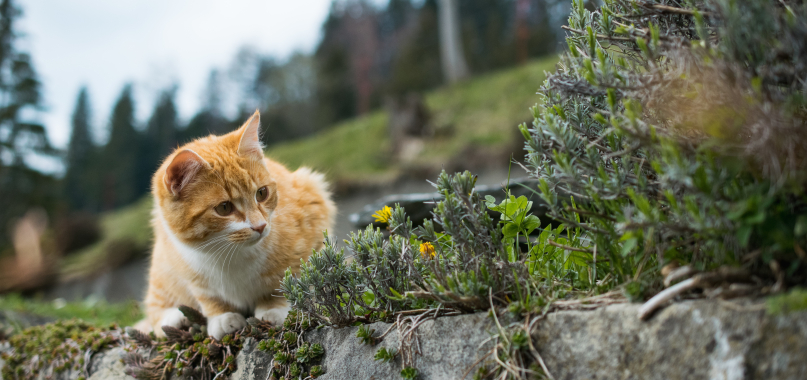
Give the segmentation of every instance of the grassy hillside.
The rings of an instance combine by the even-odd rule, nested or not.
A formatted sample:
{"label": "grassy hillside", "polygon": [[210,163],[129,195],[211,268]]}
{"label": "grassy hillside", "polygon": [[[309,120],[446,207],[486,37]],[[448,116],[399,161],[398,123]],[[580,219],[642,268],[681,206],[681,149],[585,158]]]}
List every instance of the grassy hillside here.
{"label": "grassy hillside", "polygon": [[[553,57],[535,61],[520,67],[475,78],[453,86],[439,89],[425,95],[425,102],[430,111],[434,128],[439,132],[436,137],[426,142],[422,153],[409,165],[438,168],[467,149],[500,150],[512,150],[519,136],[515,125],[530,118],[529,108],[537,102],[536,90],[544,78],[544,71],[552,71],[557,59]],[[292,168],[306,165],[326,173],[331,181],[341,184],[354,185],[385,183],[394,179],[405,169],[389,157],[390,141],[387,131],[387,119],[385,111],[377,111],[368,115],[344,122],[316,136],[272,147],[267,154]],[[135,204],[102,216],[102,228],[103,240],[67,258],[61,266],[60,280],[76,279],[92,274],[105,267],[111,267],[135,254],[147,250],[151,237],[149,221],[151,202],[147,197]]]}
{"label": "grassy hillside", "polygon": [[140,254],[146,250],[150,244],[152,236],[150,221],[150,216],[152,204],[151,198],[147,196],[136,203],[119,210],[106,213],[101,217],[101,226],[102,240],[84,249],[65,258],[60,268],[60,281],[67,281],[80,278],[96,273],[105,268],[114,268],[134,255]]}
{"label": "grassy hillside", "polygon": [[[425,95],[425,103],[431,114],[431,122],[437,133],[435,137],[426,142],[423,150],[417,159],[407,165],[438,168],[469,148],[480,148],[485,150],[512,149],[518,136],[516,125],[532,118],[528,108],[536,104],[538,98],[535,94],[543,80],[545,71],[552,71],[557,61],[555,57],[533,61],[521,67],[482,76],[448,87],[441,88]],[[331,181],[343,184],[362,184],[383,183],[395,178],[404,168],[389,157],[390,141],[387,129],[387,117],[385,111],[377,111],[368,115],[344,122],[329,130],[309,138],[279,145],[268,150],[269,156],[293,168],[305,165],[326,173]]]}

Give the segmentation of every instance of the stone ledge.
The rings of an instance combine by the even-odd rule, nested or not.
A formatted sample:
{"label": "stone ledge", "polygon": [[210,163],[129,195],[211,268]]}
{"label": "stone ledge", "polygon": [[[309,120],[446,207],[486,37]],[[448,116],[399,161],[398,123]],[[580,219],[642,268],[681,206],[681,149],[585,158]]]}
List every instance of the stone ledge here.
{"label": "stone ledge", "polygon": [[534,342],[556,379],[609,378],[632,379],[807,379],[807,311],[781,316],[769,316],[756,305],[699,300],[677,303],[662,310],[644,323],[637,318],[638,304],[615,305],[592,311],[567,311],[550,314],[540,325],[533,337]]}
{"label": "stone ledge", "polygon": [[[535,345],[556,379],[782,379],[807,379],[807,311],[778,316],[769,316],[756,305],[749,302],[738,304],[699,300],[674,304],[662,310],[647,321],[637,320],[638,304],[613,305],[590,311],[561,311],[549,314],[539,323],[533,338]],[[492,343],[486,341],[494,330],[486,312],[427,321],[418,330],[423,355],[416,358],[421,379],[458,379],[488,351]],[[306,332],[305,340],[323,345],[326,351],[321,363],[327,372],[320,379],[400,379],[400,362],[383,363],[372,360],[375,353],[380,347],[397,348],[399,337],[394,329],[376,346],[362,345],[355,336],[357,327],[338,329],[325,328]],[[237,360],[238,369],[230,379],[265,379],[271,360],[269,355],[256,349],[256,341],[248,340]],[[123,374],[118,349],[93,357],[91,378],[132,379]],[[388,329],[389,323],[375,323],[369,326],[379,335]]]}

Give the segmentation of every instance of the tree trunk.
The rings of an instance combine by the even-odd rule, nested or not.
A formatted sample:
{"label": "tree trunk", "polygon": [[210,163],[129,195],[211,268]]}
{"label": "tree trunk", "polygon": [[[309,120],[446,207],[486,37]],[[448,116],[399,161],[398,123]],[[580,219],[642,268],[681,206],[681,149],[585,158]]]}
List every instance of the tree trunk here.
{"label": "tree trunk", "polygon": [[523,64],[528,60],[529,52],[529,30],[527,25],[530,8],[530,4],[529,0],[517,0],[516,7],[516,28],[515,32],[517,61],[519,64]]}
{"label": "tree trunk", "polygon": [[469,70],[465,60],[460,32],[460,25],[458,7],[458,0],[439,0],[439,27],[441,58],[444,77],[449,83],[453,83],[465,78],[469,75]]}

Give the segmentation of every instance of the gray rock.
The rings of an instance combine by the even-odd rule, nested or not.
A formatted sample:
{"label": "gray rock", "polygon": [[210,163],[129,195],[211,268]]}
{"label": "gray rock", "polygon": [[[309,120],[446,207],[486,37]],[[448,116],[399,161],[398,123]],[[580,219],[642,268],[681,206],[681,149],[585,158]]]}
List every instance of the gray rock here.
{"label": "gray rock", "polygon": [[272,362],[272,357],[267,353],[257,349],[257,342],[252,338],[247,338],[240,352],[236,358],[236,364],[237,368],[235,372],[231,375],[231,379],[266,379]]}
{"label": "gray rock", "polygon": [[533,336],[537,348],[556,380],[586,378],[609,379],[722,379],[729,380],[752,379],[807,379],[807,311],[783,316],[769,316],[757,307],[707,301],[691,301],[671,305],[644,323],[637,318],[637,305],[615,305],[592,311],[567,311],[549,314]]}
{"label": "gray rock", "polygon": [[[755,304],[733,304],[701,300],[673,304],[645,322],[637,318],[639,304],[613,305],[591,311],[563,311],[552,313],[539,323],[532,339],[555,379],[720,379],[729,380],[752,379],[806,379],[807,373],[807,311],[778,316],[769,316]],[[418,329],[423,355],[417,357],[416,366],[422,379],[459,379],[486,353],[492,343],[480,344],[490,337],[494,327],[484,313],[447,317],[425,323]],[[325,350],[323,362],[326,372],[322,379],[398,379],[401,368],[400,361],[382,363],[372,360],[379,347],[397,348],[399,336],[394,330],[377,346],[362,345],[355,336],[357,327],[338,329],[324,328],[306,333],[306,340],[322,344]],[[390,324],[376,323],[370,326],[379,334],[385,332]],[[258,366],[261,360],[247,359],[251,366]],[[250,378],[232,376],[238,380]]]}
{"label": "gray rock", "polygon": [[123,348],[117,347],[95,355],[92,360],[91,369],[91,375],[87,380],[133,380],[135,379],[125,373],[125,365],[121,362],[125,352]]}
{"label": "gray rock", "polygon": [[[492,334],[494,326],[485,313],[474,314],[441,318],[423,323],[418,329],[422,355],[416,356],[416,365],[421,379],[459,379],[492,347],[491,343],[484,343]],[[319,379],[400,379],[401,364],[400,355],[392,363],[382,363],[372,359],[381,346],[390,349],[398,349],[400,339],[397,330],[393,329],[381,342],[374,346],[363,345],[356,336],[357,326],[338,329],[325,328],[307,333],[305,339],[313,343],[321,343],[325,350],[325,354],[322,363],[326,373]],[[391,325],[386,323],[375,323],[370,325],[377,335],[384,333]]]}
{"label": "gray rock", "polygon": [[[807,311],[771,316],[761,310],[759,302],[732,303],[701,300],[672,304],[645,322],[637,318],[639,304],[614,305],[590,311],[562,311],[549,314],[539,322],[533,336],[533,341],[555,379],[715,379],[730,380],[753,379],[807,379]],[[416,367],[420,374],[419,379],[459,379],[468,371],[472,373],[478,360],[488,352],[492,343],[486,341],[495,330],[486,312],[426,321],[418,330],[422,355],[416,356]],[[374,346],[362,345],[356,335],[357,326],[338,329],[324,328],[307,332],[305,338],[309,342],[322,344],[325,350],[322,362],[326,372],[321,379],[400,379],[400,357],[392,363],[377,362],[372,359],[379,347],[398,348],[399,338],[396,330],[391,331],[382,342]],[[271,362],[269,355],[257,349],[257,341],[248,339],[237,359],[238,370],[229,378],[234,380],[265,379]],[[90,368],[91,379],[132,379],[125,375],[121,361],[122,350],[117,348],[94,355]],[[376,323],[369,326],[379,335],[386,331],[390,324]]]}

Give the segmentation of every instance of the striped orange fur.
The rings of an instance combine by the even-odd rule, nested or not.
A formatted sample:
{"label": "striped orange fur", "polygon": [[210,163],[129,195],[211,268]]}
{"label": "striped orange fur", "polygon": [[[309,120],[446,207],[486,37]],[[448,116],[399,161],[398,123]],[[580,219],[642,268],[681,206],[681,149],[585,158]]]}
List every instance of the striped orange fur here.
{"label": "striped orange fur", "polygon": [[152,181],[154,204],[152,223],[155,239],[149,274],[149,284],[145,302],[147,318],[138,327],[153,328],[158,335],[162,334],[161,325],[178,327],[188,322],[176,308],[182,304],[198,308],[208,319],[208,333],[217,339],[246,325],[244,315],[251,315],[277,323],[281,323],[288,311],[286,301],[277,291],[286,268],[299,269],[301,259],[307,259],[312,250],[322,247],[322,230],[331,229],[336,209],[323,176],[306,168],[291,172],[280,164],[264,157],[259,138],[259,115],[257,111],[240,129],[222,136],[208,136],[186,144],[170,155],[156,172]]}

